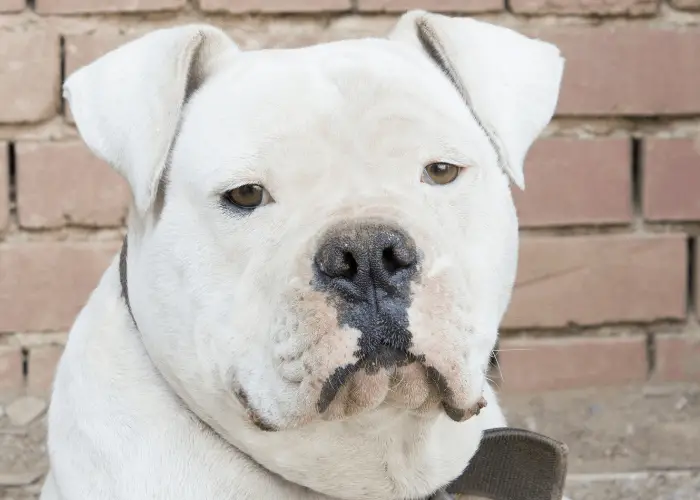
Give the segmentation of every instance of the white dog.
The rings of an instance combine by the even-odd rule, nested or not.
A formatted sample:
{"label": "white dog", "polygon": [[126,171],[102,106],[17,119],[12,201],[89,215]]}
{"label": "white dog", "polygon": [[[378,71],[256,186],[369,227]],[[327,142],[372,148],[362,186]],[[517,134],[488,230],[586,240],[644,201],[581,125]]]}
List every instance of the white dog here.
{"label": "white dog", "polygon": [[128,180],[134,196],[122,262],[116,257],[74,324],[56,378],[49,418],[50,471],[42,495],[42,500],[223,499],[411,499],[428,497],[458,476],[474,454],[484,429],[506,425],[485,374],[515,277],[519,229],[509,184],[523,185],[523,161],[529,147],[552,117],[558,96],[564,61],[556,47],[487,23],[413,11],[404,15],[387,39],[365,39],[324,44],[301,49],[242,52],[221,30],[198,24],[156,31],[121,47],[72,75],[63,87],[84,142]]}

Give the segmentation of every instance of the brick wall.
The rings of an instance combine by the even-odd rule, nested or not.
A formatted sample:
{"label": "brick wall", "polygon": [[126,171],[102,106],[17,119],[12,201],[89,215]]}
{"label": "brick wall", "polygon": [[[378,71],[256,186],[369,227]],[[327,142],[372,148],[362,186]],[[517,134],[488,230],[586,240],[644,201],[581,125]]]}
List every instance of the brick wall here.
{"label": "brick wall", "polygon": [[508,25],[559,44],[568,61],[556,119],[530,153],[526,166],[527,192],[516,194],[523,234],[520,269],[514,299],[505,321],[498,357],[506,390],[525,390],[700,379],[700,334],[697,325],[699,265],[695,238],[700,232],[700,61],[700,0],[685,0],[395,0],[197,0],[0,0],[0,402],[0,406],[22,394],[45,397],[70,324],[120,243],[128,191],[123,181],[87,151],[77,136],[69,109],[60,99],[60,85],[65,75],[119,44],[152,29],[195,20],[208,21],[226,29],[243,48],[290,47],[322,41],[387,33],[399,12],[412,7],[473,15]]}

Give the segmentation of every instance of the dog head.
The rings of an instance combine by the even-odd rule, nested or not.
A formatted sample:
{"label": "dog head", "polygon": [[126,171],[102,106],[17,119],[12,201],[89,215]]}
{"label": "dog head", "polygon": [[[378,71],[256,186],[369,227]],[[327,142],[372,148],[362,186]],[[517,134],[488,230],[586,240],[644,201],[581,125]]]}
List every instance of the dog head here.
{"label": "dog head", "polygon": [[523,161],[529,147],[550,120],[556,104],[563,64],[557,48],[490,24],[415,11],[404,15],[388,38],[344,41],[291,50],[240,51],[220,29],[194,25],[156,31],[117,49],[70,76],[64,88],[81,135],[92,151],[126,177],[134,194],[128,234],[128,293],[139,333],[150,356],[171,387],[201,419],[233,434],[241,419],[266,431],[296,428],[321,420],[343,420],[387,406],[427,418],[443,413],[461,422],[480,409],[486,372],[502,315],[509,301],[516,267],[518,231],[509,183],[523,186]]}

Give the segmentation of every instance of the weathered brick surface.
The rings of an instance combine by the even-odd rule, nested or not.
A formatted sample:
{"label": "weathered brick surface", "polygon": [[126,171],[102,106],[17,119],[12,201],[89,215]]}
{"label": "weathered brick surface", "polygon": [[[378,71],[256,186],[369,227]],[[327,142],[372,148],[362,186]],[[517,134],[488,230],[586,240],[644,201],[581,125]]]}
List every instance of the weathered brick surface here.
{"label": "weathered brick surface", "polygon": [[610,386],[644,382],[647,378],[646,339],[643,335],[619,338],[585,338],[529,339],[525,340],[507,339],[500,342],[499,363],[502,373],[501,387],[507,391],[536,391]]}
{"label": "weathered brick surface", "polygon": [[700,197],[699,193],[700,179],[700,143],[689,139],[648,139],[644,141],[643,156],[643,210],[645,218],[655,221],[700,221]]}
{"label": "weathered brick surface", "polygon": [[619,25],[590,28],[565,27],[538,30],[534,29],[522,30],[557,44],[561,49],[567,61],[557,113],[561,115],[606,116],[621,115],[625,116],[670,115],[700,113],[700,60],[696,50],[700,43],[700,29],[678,30],[637,25]]}
{"label": "weathered brick surface", "polygon": [[49,345],[37,346],[30,349],[28,353],[28,366],[27,389],[28,393],[34,396],[41,397],[46,397],[50,395],[56,368],[61,356],[63,352],[63,346],[50,344]]}
{"label": "weathered brick surface", "polygon": [[8,146],[6,143],[0,142],[0,235],[6,228],[9,221],[9,212],[10,208],[9,203],[9,169]]}
{"label": "weathered brick surface", "polygon": [[700,11],[700,0],[670,0],[670,4],[676,9],[693,11]]}
{"label": "weathered brick surface", "polygon": [[559,237],[536,237],[524,238],[521,243],[519,270],[512,301],[503,323],[504,328],[524,328],[563,327],[569,324],[590,325],[625,322],[643,322],[664,319],[683,319],[686,311],[687,247],[685,235],[680,234],[662,235],[602,235]]}
{"label": "weathered brick surface", "polygon": [[20,393],[23,387],[23,357],[20,347],[14,346],[6,346],[0,345],[0,404],[15,397]]}
{"label": "weathered brick surface", "polygon": [[360,11],[377,12],[390,12],[401,13],[407,10],[414,9],[422,9],[434,12],[461,13],[484,12],[492,12],[504,10],[505,6],[503,0],[433,0],[426,2],[418,0],[358,0],[357,4]]}
{"label": "weathered brick surface", "polygon": [[317,12],[324,12],[345,11],[350,10],[351,6],[350,0],[200,0],[200,6],[204,11],[209,12],[250,13],[256,12],[271,13]]}
{"label": "weathered brick surface", "polygon": [[619,15],[623,14],[634,16],[653,14],[659,9],[659,0],[616,0],[612,1],[606,0],[511,0],[510,5],[513,12],[527,14],[566,14],[595,15]]}
{"label": "weathered brick surface", "polygon": [[636,16],[652,14],[659,10],[659,0],[616,0],[612,1],[602,0],[512,0],[510,4],[513,11],[519,14],[552,14],[611,15],[625,14],[631,16]]}
{"label": "weathered brick surface", "polygon": [[20,11],[24,9],[26,4],[25,0],[0,0],[0,12],[15,12]]}
{"label": "weathered brick surface", "polygon": [[119,248],[119,242],[32,242],[28,243],[4,244],[0,248],[0,332],[31,331],[67,331]]}
{"label": "weathered brick surface", "polygon": [[60,58],[59,39],[56,34],[37,29],[19,33],[5,32],[0,31],[0,94],[3,98],[0,108],[0,123],[36,122],[47,118],[55,114],[58,106],[60,81]]}
{"label": "weathered brick surface", "polygon": [[[526,161],[526,192],[513,191],[524,232],[517,285],[504,325],[500,356],[507,391],[533,391],[640,383],[651,374],[654,382],[699,381],[700,354],[696,324],[700,304],[700,244],[696,244],[694,293],[688,293],[688,237],[698,238],[700,161],[689,139],[667,139],[691,134],[700,119],[700,0],[510,0],[509,15],[488,17],[558,44],[566,57],[563,88],[551,137],[537,141]],[[121,225],[128,196],[125,182],[91,154],[77,137],[68,105],[60,118],[61,53],[65,76],[150,29],[199,21],[221,26],[243,50],[299,47],[321,42],[387,34],[401,12],[413,8],[462,14],[505,11],[505,0],[113,0],[0,0],[0,411],[0,428],[10,420],[1,416],[13,399],[23,395],[47,400],[65,333],[119,247],[116,226]],[[22,477],[38,477],[33,469],[44,460],[43,442],[32,433],[44,424],[35,420],[14,442],[0,429],[0,498],[36,498],[39,484],[3,490],[8,468],[29,467]],[[10,187],[6,144],[15,143],[17,172]],[[632,169],[632,135],[642,140],[639,169]],[[628,332],[648,331],[654,340],[653,359],[647,360],[646,338]],[[625,451],[630,442],[606,441],[605,450]],[[667,329],[666,320],[680,321],[672,328],[684,334],[655,333]],[[14,192],[17,212],[9,219],[9,191]],[[669,432],[680,439],[678,423],[669,421]],[[662,413],[674,419],[679,415],[672,405]],[[694,298],[688,313],[685,302]],[[616,16],[599,22],[593,18]],[[628,329],[627,323],[644,323]]]}
{"label": "weathered brick surface", "polygon": [[66,75],[68,76],[81,67],[88,64],[104,54],[133,39],[139,35],[122,33],[115,31],[101,31],[95,33],[65,36],[65,67]]}
{"label": "weathered brick surface", "polygon": [[106,164],[94,156],[81,141],[72,141],[65,143],[18,143],[16,147],[17,169],[17,198],[19,223],[24,228],[53,228],[65,225],[96,226],[119,226],[124,222],[129,197],[128,184]]}
{"label": "weathered brick surface", "polygon": [[554,226],[589,224],[628,223],[632,219],[631,185],[631,143],[625,139],[580,140],[569,138],[542,139],[535,144],[528,155],[525,167],[526,191],[514,189],[514,197],[518,211],[520,223],[523,227]]}
{"label": "weathered brick surface", "polygon": [[36,0],[35,5],[36,12],[43,14],[75,14],[96,13],[129,12],[168,11],[178,9],[186,5],[187,0],[112,0],[108,1],[102,0]]}
{"label": "weathered brick surface", "polygon": [[270,19],[270,16],[253,17],[258,21],[232,26],[226,30],[242,50],[256,50],[266,48],[288,48],[303,47],[319,43],[367,37],[378,37],[385,36],[394,26],[396,22],[396,15],[379,15],[365,16],[338,14],[330,18],[329,22],[323,22],[321,18],[306,15],[300,16],[295,16],[293,22],[267,22],[263,19]]}
{"label": "weathered brick surface", "polygon": [[655,354],[656,358],[654,378],[658,381],[669,382],[700,382],[700,335],[688,335],[679,334],[675,335],[656,335]]}

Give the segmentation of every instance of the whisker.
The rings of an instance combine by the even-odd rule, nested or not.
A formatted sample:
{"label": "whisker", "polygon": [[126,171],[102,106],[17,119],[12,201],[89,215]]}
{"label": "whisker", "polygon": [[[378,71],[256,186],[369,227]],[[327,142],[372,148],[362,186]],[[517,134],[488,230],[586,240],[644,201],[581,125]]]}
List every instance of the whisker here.
{"label": "whisker", "polygon": [[496,363],[496,364],[499,374],[501,380],[504,380],[503,374],[501,369],[499,361],[497,356],[494,356],[493,360],[494,359]]}
{"label": "whisker", "polygon": [[515,348],[513,349],[495,349],[492,351],[496,353],[500,352],[519,351],[530,351],[535,349],[529,348]]}

